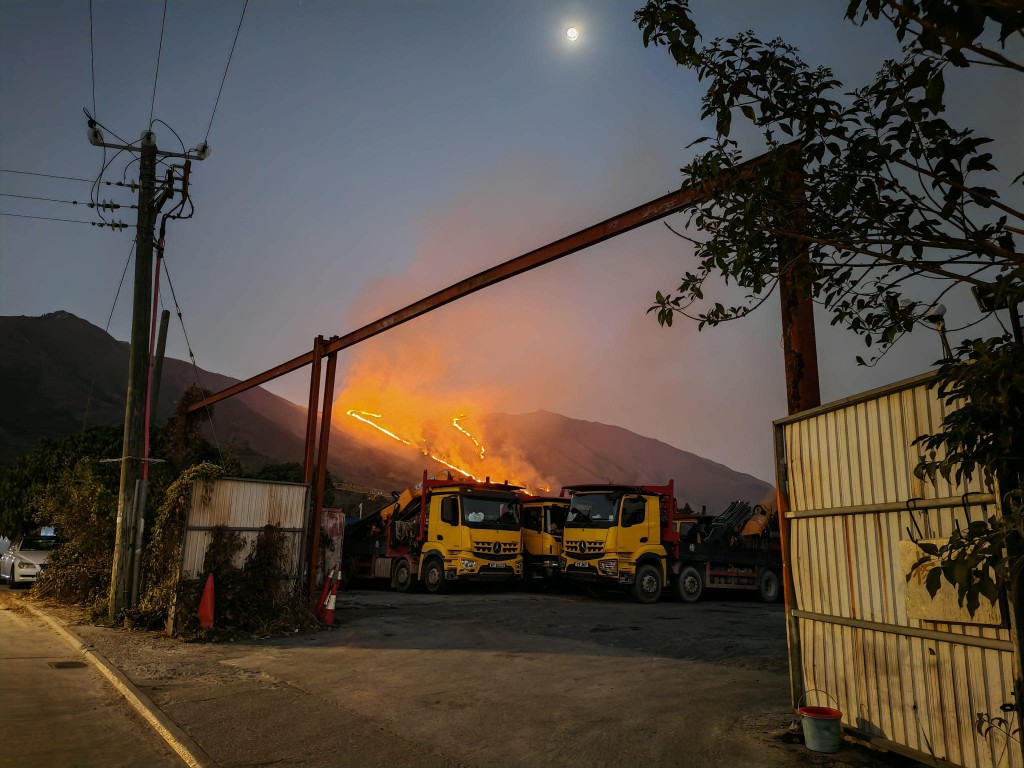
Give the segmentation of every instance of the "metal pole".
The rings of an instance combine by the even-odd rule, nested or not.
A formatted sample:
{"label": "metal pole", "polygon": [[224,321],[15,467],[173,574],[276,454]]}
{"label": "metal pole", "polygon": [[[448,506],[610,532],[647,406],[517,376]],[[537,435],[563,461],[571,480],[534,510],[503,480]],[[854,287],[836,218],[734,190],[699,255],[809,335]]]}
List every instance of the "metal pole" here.
{"label": "metal pole", "polygon": [[108,606],[108,617],[112,622],[126,606],[131,592],[129,581],[132,573],[132,544],[135,532],[136,482],[141,476],[145,437],[144,413],[146,404],[146,386],[148,374],[148,346],[150,338],[153,244],[153,222],[152,203],[154,195],[157,149],[153,133],[148,131],[142,136],[134,281],[134,295],[128,378],[117,521]]}
{"label": "metal pole", "polygon": [[150,411],[151,419],[155,419],[158,405],[159,393],[166,343],[170,312],[165,309],[161,314],[155,359],[153,363],[153,373],[150,394]]}
{"label": "metal pole", "polygon": [[316,468],[316,481],[313,500],[312,542],[309,581],[309,589],[312,600],[316,600],[316,591],[319,561],[319,541],[323,508],[323,502],[333,406],[337,353],[333,353],[328,356],[324,387],[323,412],[320,421],[320,435]]}
{"label": "metal pole", "polygon": [[145,513],[148,496],[148,479],[137,480],[136,502],[137,506],[136,515],[137,525],[136,523],[130,598],[129,607],[133,608],[137,607],[140,587],[139,583],[144,536],[145,518]]}
{"label": "metal pole", "polygon": [[319,393],[320,389],[322,352],[325,341],[323,336],[317,336],[314,341],[308,405],[306,435],[304,451],[303,478],[303,483],[308,484],[313,481],[313,462],[315,450],[317,419],[319,407]]}

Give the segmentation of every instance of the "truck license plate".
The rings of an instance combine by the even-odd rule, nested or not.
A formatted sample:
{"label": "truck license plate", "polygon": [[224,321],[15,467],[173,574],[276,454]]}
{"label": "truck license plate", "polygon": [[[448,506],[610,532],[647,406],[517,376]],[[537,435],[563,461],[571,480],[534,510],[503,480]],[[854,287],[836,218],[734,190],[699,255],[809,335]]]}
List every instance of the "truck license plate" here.
{"label": "truck license plate", "polygon": [[492,567],[497,568],[503,568],[507,567],[507,565],[503,563],[496,563],[492,565]]}

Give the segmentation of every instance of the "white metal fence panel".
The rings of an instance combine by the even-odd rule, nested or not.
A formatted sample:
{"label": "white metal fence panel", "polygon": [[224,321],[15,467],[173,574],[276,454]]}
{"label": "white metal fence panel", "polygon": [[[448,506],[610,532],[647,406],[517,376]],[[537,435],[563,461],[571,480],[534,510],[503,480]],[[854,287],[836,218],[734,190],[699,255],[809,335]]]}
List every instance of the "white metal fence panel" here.
{"label": "white metal fence panel", "polygon": [[[776,421],[778,481],[789,529],[787,558],[795,596],[789,619],[791,655],[802,690],[824,689],[837,698],[845,725],[876,741],[969,768],[1021,765],[1019,747],[1009,745],[1001,733],[982,738],[974,729],[977,712],[1000,716],[1000,705],[1012,701],[1013,655],[1009,630],[1001,623],[981,624],[964,611],[942,622],[908,616],[907,571],[901,559],[901,541],[948,537],[958,523],[994,514],[994,498],[977,478],[963,487],[943,480],[933,484],[914,476],[923,449],[911,444],[918,435],[937,431],[946,409],[929,384],[930,374]],[[1000,616],[997,608],[984,621]]]}

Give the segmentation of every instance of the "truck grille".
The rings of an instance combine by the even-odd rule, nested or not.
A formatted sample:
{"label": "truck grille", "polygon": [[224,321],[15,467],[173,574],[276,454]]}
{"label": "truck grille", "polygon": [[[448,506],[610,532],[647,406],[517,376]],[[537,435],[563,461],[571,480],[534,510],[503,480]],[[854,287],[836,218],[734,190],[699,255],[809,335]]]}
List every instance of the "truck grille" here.
{"label": "truck grille", "polygon": [[477,541],[473,543],[473,551],[482,555],[516,554],[519,548],[517,543],[513,542],[485,542]]}
{"label": "truck grille", "polygon": [[604,552],[604,542],[596,541],[567,540],[563,542],[563,551],[576,554],[589,554]]}

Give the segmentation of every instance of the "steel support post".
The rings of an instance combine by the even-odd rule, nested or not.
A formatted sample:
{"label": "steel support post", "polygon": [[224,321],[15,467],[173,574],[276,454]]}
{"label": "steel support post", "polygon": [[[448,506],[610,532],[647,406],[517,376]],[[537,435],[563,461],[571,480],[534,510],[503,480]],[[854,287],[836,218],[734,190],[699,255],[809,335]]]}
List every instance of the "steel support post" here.
{"label": "steel support post", "polygon": [[310,484],[313,479],[313,465],[316,443],[317,418],[319,410],[319,402],[322,352],[325,341],[323,336],[316,336],[311,357],[312,368],[311,368],[306,431],[303,465],[303,483]]}
{"label": "steel support post", "polygon": [[320,547],[319,543],[328,457],[333,408],[337,353],[331,353],[327,358],[327,363],[324,386],[322,412],[320,423],[320,434],[316,467],[316,474],[312,508],[313,519],[311,528],[313,545],[311,549],[311,556],[309,574],[309,592],[312,600],[316,600],[316,589],[318,577]]}

